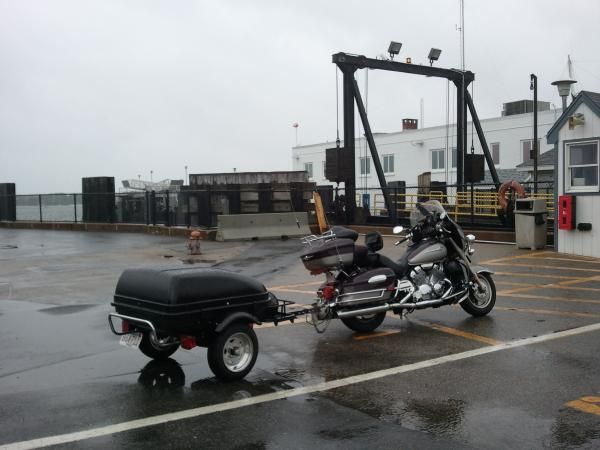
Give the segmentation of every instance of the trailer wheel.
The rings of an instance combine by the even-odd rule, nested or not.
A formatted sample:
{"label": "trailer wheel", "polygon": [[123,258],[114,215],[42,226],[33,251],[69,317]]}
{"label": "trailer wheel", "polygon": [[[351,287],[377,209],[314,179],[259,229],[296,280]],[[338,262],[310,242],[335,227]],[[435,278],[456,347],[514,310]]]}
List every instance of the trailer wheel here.
{"label": "trailer wheel", "polygon": [[207,354],[208,362],[210,368],[216,377],[224,381],[232,381],[239,380],[245,377],[253,367],[256,361],[258,353],[258,341],[255,333],[248,323],[234,323],[217,335],[209,345]]}
{"label": "trailer wheel", "polygon": [[155,340],[149,332],[144,332],[139,347],[140,351],[148,357],[153,359],[162,360],[169,358],[179,348],[179,342],[169,343],[170,338],[161,339],[161,345]]}
{"label": "trailer wheel", "polygon": [[379,313],[373,314],[360,316],[342,319],[341,320],[347,327],[356,332],[369,332],[373,331],[381,325],[385,318],[386,314],[384,311]]}

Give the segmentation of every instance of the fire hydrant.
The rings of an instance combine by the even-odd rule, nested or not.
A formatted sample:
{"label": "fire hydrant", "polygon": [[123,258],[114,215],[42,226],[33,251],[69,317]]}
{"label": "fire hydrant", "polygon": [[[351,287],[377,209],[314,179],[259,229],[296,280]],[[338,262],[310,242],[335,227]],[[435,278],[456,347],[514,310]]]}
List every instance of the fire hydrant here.
{"label": "fire hydrant", "polygon": [[200,250],[200,242],[201,234],[199,231],[195,230],[191,232],[188,240],[187,247],[189,251],[188,255],[198,255],[201,253]]}

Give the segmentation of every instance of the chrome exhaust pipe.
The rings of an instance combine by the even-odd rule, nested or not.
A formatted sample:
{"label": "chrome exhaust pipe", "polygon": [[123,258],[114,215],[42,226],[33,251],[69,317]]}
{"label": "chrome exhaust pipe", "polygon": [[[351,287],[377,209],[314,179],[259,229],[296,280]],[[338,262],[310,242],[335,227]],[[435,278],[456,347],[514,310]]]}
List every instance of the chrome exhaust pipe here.
{"label": "chrome exhaust pipe", "polygon": [[385,312],[391,309],[391,304],[385,304],[378,306],[369,308],[359,309],[360,310],[341,311],[337,312],[337,316],[341,319],[354,317],[364,315],[377,314],[375,313]]}

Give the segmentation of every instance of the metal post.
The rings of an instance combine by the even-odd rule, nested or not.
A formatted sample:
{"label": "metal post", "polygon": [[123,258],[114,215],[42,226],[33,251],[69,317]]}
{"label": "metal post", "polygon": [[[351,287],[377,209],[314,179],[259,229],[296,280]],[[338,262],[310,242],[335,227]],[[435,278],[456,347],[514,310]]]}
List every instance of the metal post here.
{"label": "metal post", "polygon": [[487,163],[491,175],[497,191],[500,186],[499,178],[493,161],[493,157],[489,149],[483,130],[476,111],[474,105],[473,101],[469,92],[467,91],[465,96],[471,117],[476,129],[480,143],[482,147],[483,153]]}
{"label": "metal post", "polygon": [[367,140],[380,185],[383,193],[388,214],[391,217],[392,204],[389,193],[387,189],[387,185],[375,143],[362,99],[357,82],[354,78],[353,85],[355,98],[361,120],[365,131],[365,135]]}
{"label": "metal post", "polygon": [[464,191],[464,164],[466,125],[465,120],[465,107],[464,109],[465,101],[465,88],[464,81],[462,78],[454,82],[457,88],[457,121],[456,125],[457,133],[457,191]]}
{"label": "metal post", "polygon": [[74,222],[77,223],[77,194],[73,194],[74,206]]}
{"label": "metal post", "polygon": [[170,226],[171,225],[170,216],[170,203],[169,192],[167,189],[165,193],[166,197],[165,201],[166,211],[166,226]]}
{"label": "metal post", "polygon": [[151,200],[151,212],[152,222],[153,226],[156,226],[156,194],[154,190],[152,190],[150,194]]}
{"label": "metal post", "polygon": [[186,204],[187,208],[186,221],[187,227],[190,228],[191,226],[191,220],[190,201],[190,191],[186,192]]}
{"label": "metal post", "polygon": [[343,97],[344,119],[344,148],[343,152],[348,168],[348,178],[344,180],[345,186],[346,220],[347,225],[353,223],[356,205],[355,192],[355,179],[356,175],[355,168],[355,129],[354,120],[355,116],[354,111],[354,90],[353,86],[354,80],[354,73],[356,69],[343,67]]}
{"label": "metal post", "polygon": [[40,194],[38,195],[39,211],[40,223],[44,222],[43,221],[42,206],[42,195]]}
{"label": "metal post", "polygon": [[145,191],[145,207],[146,225],[148,226],[150,223],[150,211],[149,192],[147,191]]}
{"label": "metal post", "polygon": [[530,74],[534,96],[533,115],[533,126],[534,130],[533,145],[532,144],[533,152],[533,160],[534,172],[533,176],[534,182],[534,194],[537,194],[538,190],[538,126],[537,84],[537,76],[534,74]]}

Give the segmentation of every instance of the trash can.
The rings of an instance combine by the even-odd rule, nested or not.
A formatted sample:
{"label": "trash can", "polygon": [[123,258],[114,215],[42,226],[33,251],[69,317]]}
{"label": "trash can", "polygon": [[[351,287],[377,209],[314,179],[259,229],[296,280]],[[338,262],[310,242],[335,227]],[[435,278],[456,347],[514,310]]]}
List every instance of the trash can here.
{"label": "trash can", "polygon": [[543,199],[523,198],[525,199],[516,199],[514,212],[515,216],[515,230],[516,244],[518,248],[528,248],[533,250],[545,248],[547,236],[547,214],[546,201]]}

